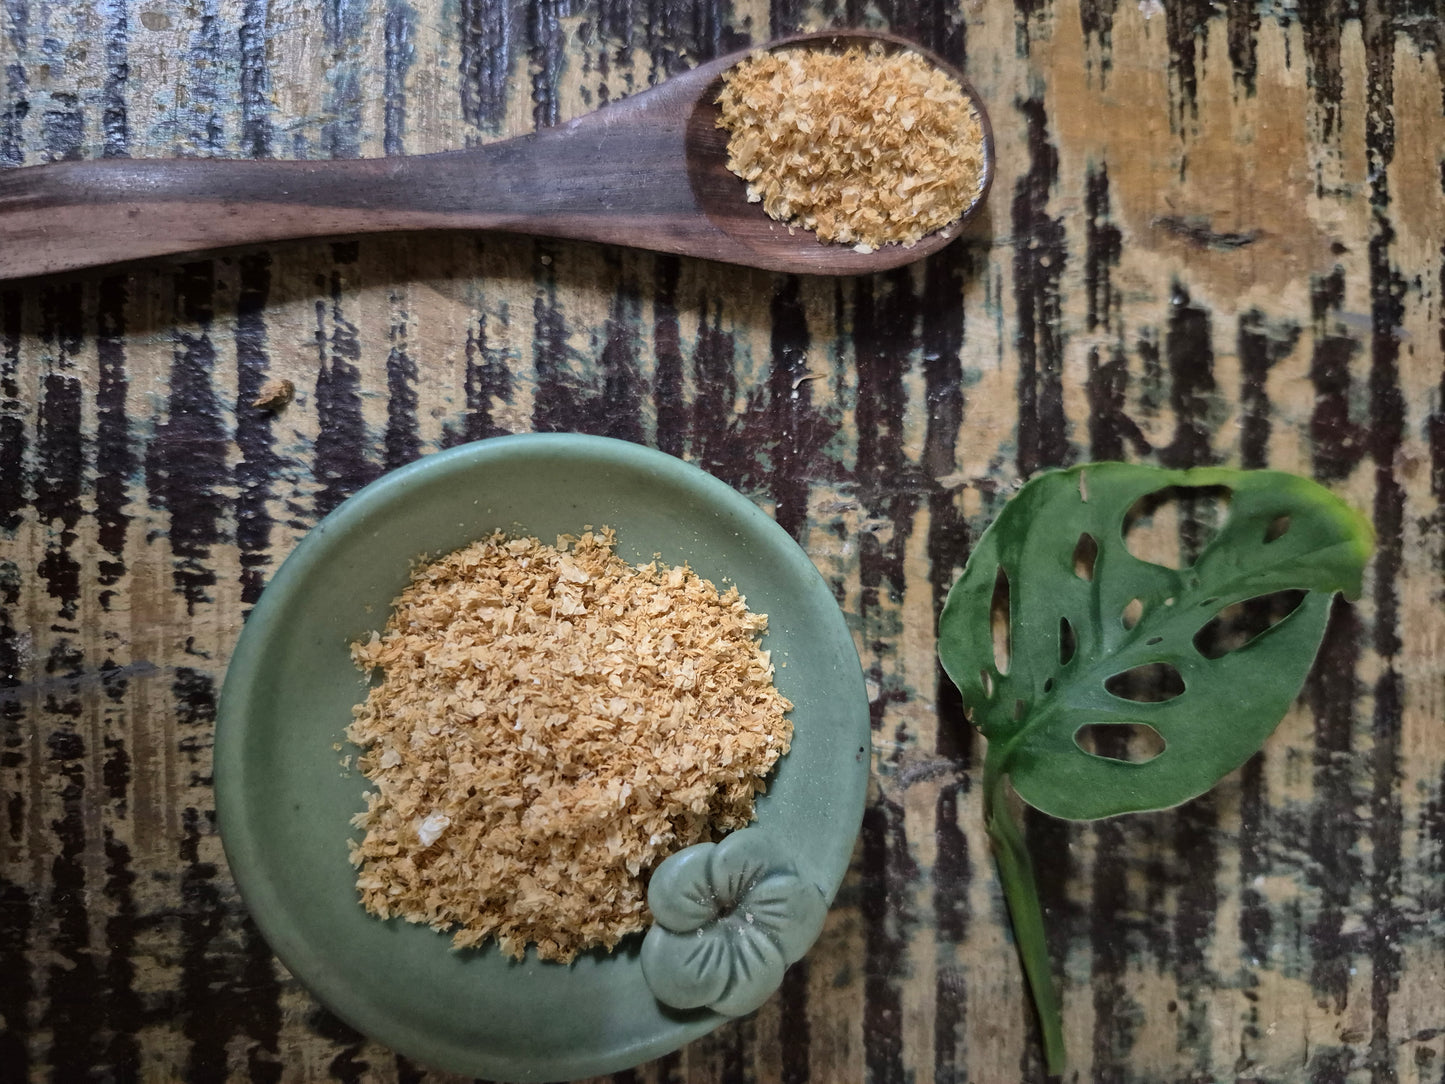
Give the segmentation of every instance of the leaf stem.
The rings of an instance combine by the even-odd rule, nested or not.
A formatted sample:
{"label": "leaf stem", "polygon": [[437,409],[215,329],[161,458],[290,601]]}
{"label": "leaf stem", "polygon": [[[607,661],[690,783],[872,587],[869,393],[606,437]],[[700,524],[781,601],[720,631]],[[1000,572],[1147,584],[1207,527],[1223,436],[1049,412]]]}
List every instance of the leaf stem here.
{"label": "leaf stem", "polygon": [[984,764],[984,817],[1013,928],[1017,948],[1032,995],[1040,1026],[1047,1072],[1054,1077],[1065,1071],[1065,1052],[1060,1001],[1053,981],[1044,930],[1044,922],[1031,860],[1022,832],[1009,807],[1006,763],[1010,746],[990,741]]}

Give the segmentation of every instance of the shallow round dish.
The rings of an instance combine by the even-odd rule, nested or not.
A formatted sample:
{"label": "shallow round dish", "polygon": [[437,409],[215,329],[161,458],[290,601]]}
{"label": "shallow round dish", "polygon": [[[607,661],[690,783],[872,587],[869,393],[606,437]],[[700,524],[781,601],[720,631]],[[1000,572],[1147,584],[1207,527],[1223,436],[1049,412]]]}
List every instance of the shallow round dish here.
{"label": "shallow round dish", "polygon": [[832,899],[847,868],[861,819],[868,771],[868,711],[857,652],[830,589],[804,553],[772,519],[727,485],[674,457],[626,442],[588,436],[540,434],[493,439],[438,453],[388,475],[350,498],[306,536],[276,574],[247,620],[226,676],[216,728],[215,783],[221,835],[232,871],[260,930],[285,965],[341,1019],[413,1059],[458,1073],[508,1081],[560,1080],[621,1070],[668,1052],[720,1025],[725,1018],[706,1010],[679,1012],[660,1006],[646,986],[638,958],[641,935],[626,939],[613,954],[586,953],[570,965],[506,958],[494,947],[454,953],[448,936],[400,920],[378,921],[359,906],[346,846],[368,782],[343,766],[345,729],[366,688],[349,657],[350,642],[382,627],[415,559],[457,549],[499,528],[552,540],[590,525],[614,527],[621,557],[690,565],[707,579],[736,583],[752,610],[767,613],[777,686],[793,703],[794,741],[757,803],[757,824],[788,843],[798,868]]}

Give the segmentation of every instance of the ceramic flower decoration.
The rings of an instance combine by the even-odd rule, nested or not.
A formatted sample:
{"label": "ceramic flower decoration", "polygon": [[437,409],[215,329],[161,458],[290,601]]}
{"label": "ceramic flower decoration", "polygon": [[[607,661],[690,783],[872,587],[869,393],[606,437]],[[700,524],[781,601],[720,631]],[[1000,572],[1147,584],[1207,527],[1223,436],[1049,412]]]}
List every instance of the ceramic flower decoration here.
{"label": "ceramic flower decoration", "polygon": [[728,1016],[742,1016],[758,1008],[781,983],[786,967],[803,956],[820,934],[828,905],[821,890],[798,874],[795,866],[770,835],[756,827],[730,834],[718,844],[700,843],[674,854],[659,865],[649,884],[648,903],[655,920],[642,945],[641,963],[645,979],[657,1000],[678,1009],[708,1008]]}

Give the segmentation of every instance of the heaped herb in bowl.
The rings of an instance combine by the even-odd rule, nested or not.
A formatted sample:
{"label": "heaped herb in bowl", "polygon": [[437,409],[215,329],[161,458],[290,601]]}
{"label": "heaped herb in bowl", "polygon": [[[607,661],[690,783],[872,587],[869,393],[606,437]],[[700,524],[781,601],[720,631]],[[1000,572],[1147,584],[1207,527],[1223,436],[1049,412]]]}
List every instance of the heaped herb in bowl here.
{"label": "heaped herb in bowl", "polygon": [[[983,534],[947,600],[939,622],[939,658],[988,744],[984,765],[984,814],[1021,958],[1039,1016],[1047,1069],[1057,1075],[1066,1067],[1060,1005],[1050,974],[1042,914],[1025,839],[1009,808],[1008,785],[1026,802],[1049,815],[1078,821],[1167,808],[1201,795],[1260,748],[1298,695],[1322,641],[1334,593],[1357,598],[1374,537],[1368,521],[1318,484],[1288,473],[1207,468],[1177,471],[1120,463],[1097,463],[1041,475],[1022,487]],[[1140,504],[1167,492],[1226,494],[1229,508],[1217,531],[1185,567],[1172,568],[1135,557],[1126,541],[1126,527]]]}

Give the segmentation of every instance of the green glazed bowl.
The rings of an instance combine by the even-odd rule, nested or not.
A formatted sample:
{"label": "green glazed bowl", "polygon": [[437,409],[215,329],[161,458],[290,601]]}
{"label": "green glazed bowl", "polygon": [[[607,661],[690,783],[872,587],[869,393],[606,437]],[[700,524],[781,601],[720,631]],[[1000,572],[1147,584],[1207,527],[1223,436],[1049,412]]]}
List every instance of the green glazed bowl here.
{"label": "green glazed bowl", "polygon": [[717,479],[673,457],[628,442],[570,434],[533,434],[487,440],[432,455],[384,477],[350,498],[306,536],[276,574],[246,622],[226,676],[217,723],[214,776],[220,829],[230,867],[258,926],[282,962],[342,1020],[412,1059],[465,1075],[510,1081],[551,1081],[619,1071],[669,1052],[719,1026],[727,1018],[709,1010],[676,1011],[659,1004],[643,977],[638,934],[612,952],[584,954],[570,965],[505,958],[494,946],[456,953],[448,936],[418,925],[372,918],[359,904],[346,845],[368,781],[342,764],[345,728],[367,688],[349,657],[349,643],[383,625],[415,559],[449,552],[499,529],[551,540],[591,525],[616,529],[618,553],[627,560],[689,564],[706,579],[735,583],[753,611],[766,613],[778,688],[793,702],[794,741],[757,803],[757,822],[831,902],[847,869],[861,820],[868,772],[869,717],[861,670],[853,641],[827,584],[797,544],[759,508]]}

